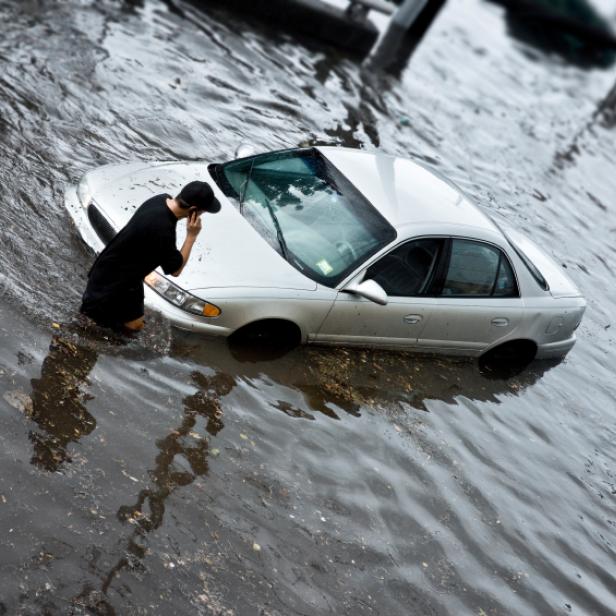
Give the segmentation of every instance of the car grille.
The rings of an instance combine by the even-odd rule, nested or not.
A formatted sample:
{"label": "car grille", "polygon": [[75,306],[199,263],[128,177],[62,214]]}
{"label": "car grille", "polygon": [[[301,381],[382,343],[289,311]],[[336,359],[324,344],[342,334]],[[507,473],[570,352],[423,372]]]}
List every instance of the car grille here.
{"label": "car grille", "polygon": [[100,211],[94,202],[91,202],[87,209],[88,218],[93,228],[105,245],[117,234],[113,227]]}

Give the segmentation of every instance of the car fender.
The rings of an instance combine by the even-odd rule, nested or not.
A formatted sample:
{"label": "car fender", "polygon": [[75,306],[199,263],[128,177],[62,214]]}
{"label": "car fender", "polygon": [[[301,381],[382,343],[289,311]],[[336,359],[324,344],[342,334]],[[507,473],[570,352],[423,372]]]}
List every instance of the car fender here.
{"label": "car fender", "polygon": [[526,314],[522,323],[503,337],[493,342],[482,351],[482,354],[507,342],[515,340],[530,340],[539,347],[547,343],[553,343],[571,338],[581,319],[585,308],[585,303],[583,299],[570,300],[566,302],[557,300],[549,296],[544,298],[533,298],[525,301],[525,310]]}
{"label": "car fender", "polygon": [[228,288],[226,294],[222,289],[202,291],[201,295],[221,308],[221,322],[232,331],[236,331],[241,328],[252,323],[268,319],[276,319],[290,321],[297,325],[301,332],[302,343],[307,341],[316,334],[329,311],[335,298],[335,292],[330,289],[325,290],[321,289],[311,291],[276,289],[276,294],[255,288],[255,289],[235,289],[230,293]]}

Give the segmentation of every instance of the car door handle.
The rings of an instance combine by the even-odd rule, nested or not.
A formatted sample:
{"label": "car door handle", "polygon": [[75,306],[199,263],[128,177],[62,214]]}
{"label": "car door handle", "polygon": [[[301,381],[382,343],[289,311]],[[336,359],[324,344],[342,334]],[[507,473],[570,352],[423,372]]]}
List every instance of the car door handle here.
{"label": "car door handle", "polygon": [[415,324],[420,322],[423,316],[414,314],[410,314],[403,317],[403,321],[408,324]]}
{"label": "car door handle", "polygon": [[491,324],[497,327],[504,327],[508,325],[509,325],[509,319],[502,317],[498,317],[500,318],[496,318],[492,319]]}

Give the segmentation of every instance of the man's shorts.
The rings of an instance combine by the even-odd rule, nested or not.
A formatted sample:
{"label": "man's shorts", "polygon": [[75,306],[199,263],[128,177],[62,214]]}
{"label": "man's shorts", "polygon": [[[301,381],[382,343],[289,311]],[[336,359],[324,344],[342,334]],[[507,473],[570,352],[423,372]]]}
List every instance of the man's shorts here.
{"label": "man's shorts", "polygon": [[92,297],[87,289],[84,294],[80,311],[101,326],[121,330],[125,323],[138,319],[144,315],[144,298],[143,287],[140,283],[138,287],[129,288],[118,292],[100,297]]}

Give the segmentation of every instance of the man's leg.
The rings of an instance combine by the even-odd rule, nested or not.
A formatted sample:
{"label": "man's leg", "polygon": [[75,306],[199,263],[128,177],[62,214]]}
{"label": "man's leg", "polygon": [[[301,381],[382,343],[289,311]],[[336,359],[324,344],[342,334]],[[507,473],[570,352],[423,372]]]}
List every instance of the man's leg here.
{"label": "man's leg", "polygon": [[142,330],[145,323],[143,315],[136,319],[123,323],[124,328],[130,332],[137,332]]}
{"label": "man's leg", "polygon": [[128,289],[121,301],[121,307],[119,307],[120,314],[123,314],[124,318],[121,319],[125,331],[129,333],[133,333],[141,331],[144,326],[144,309],[143,282],[136,287]]}

